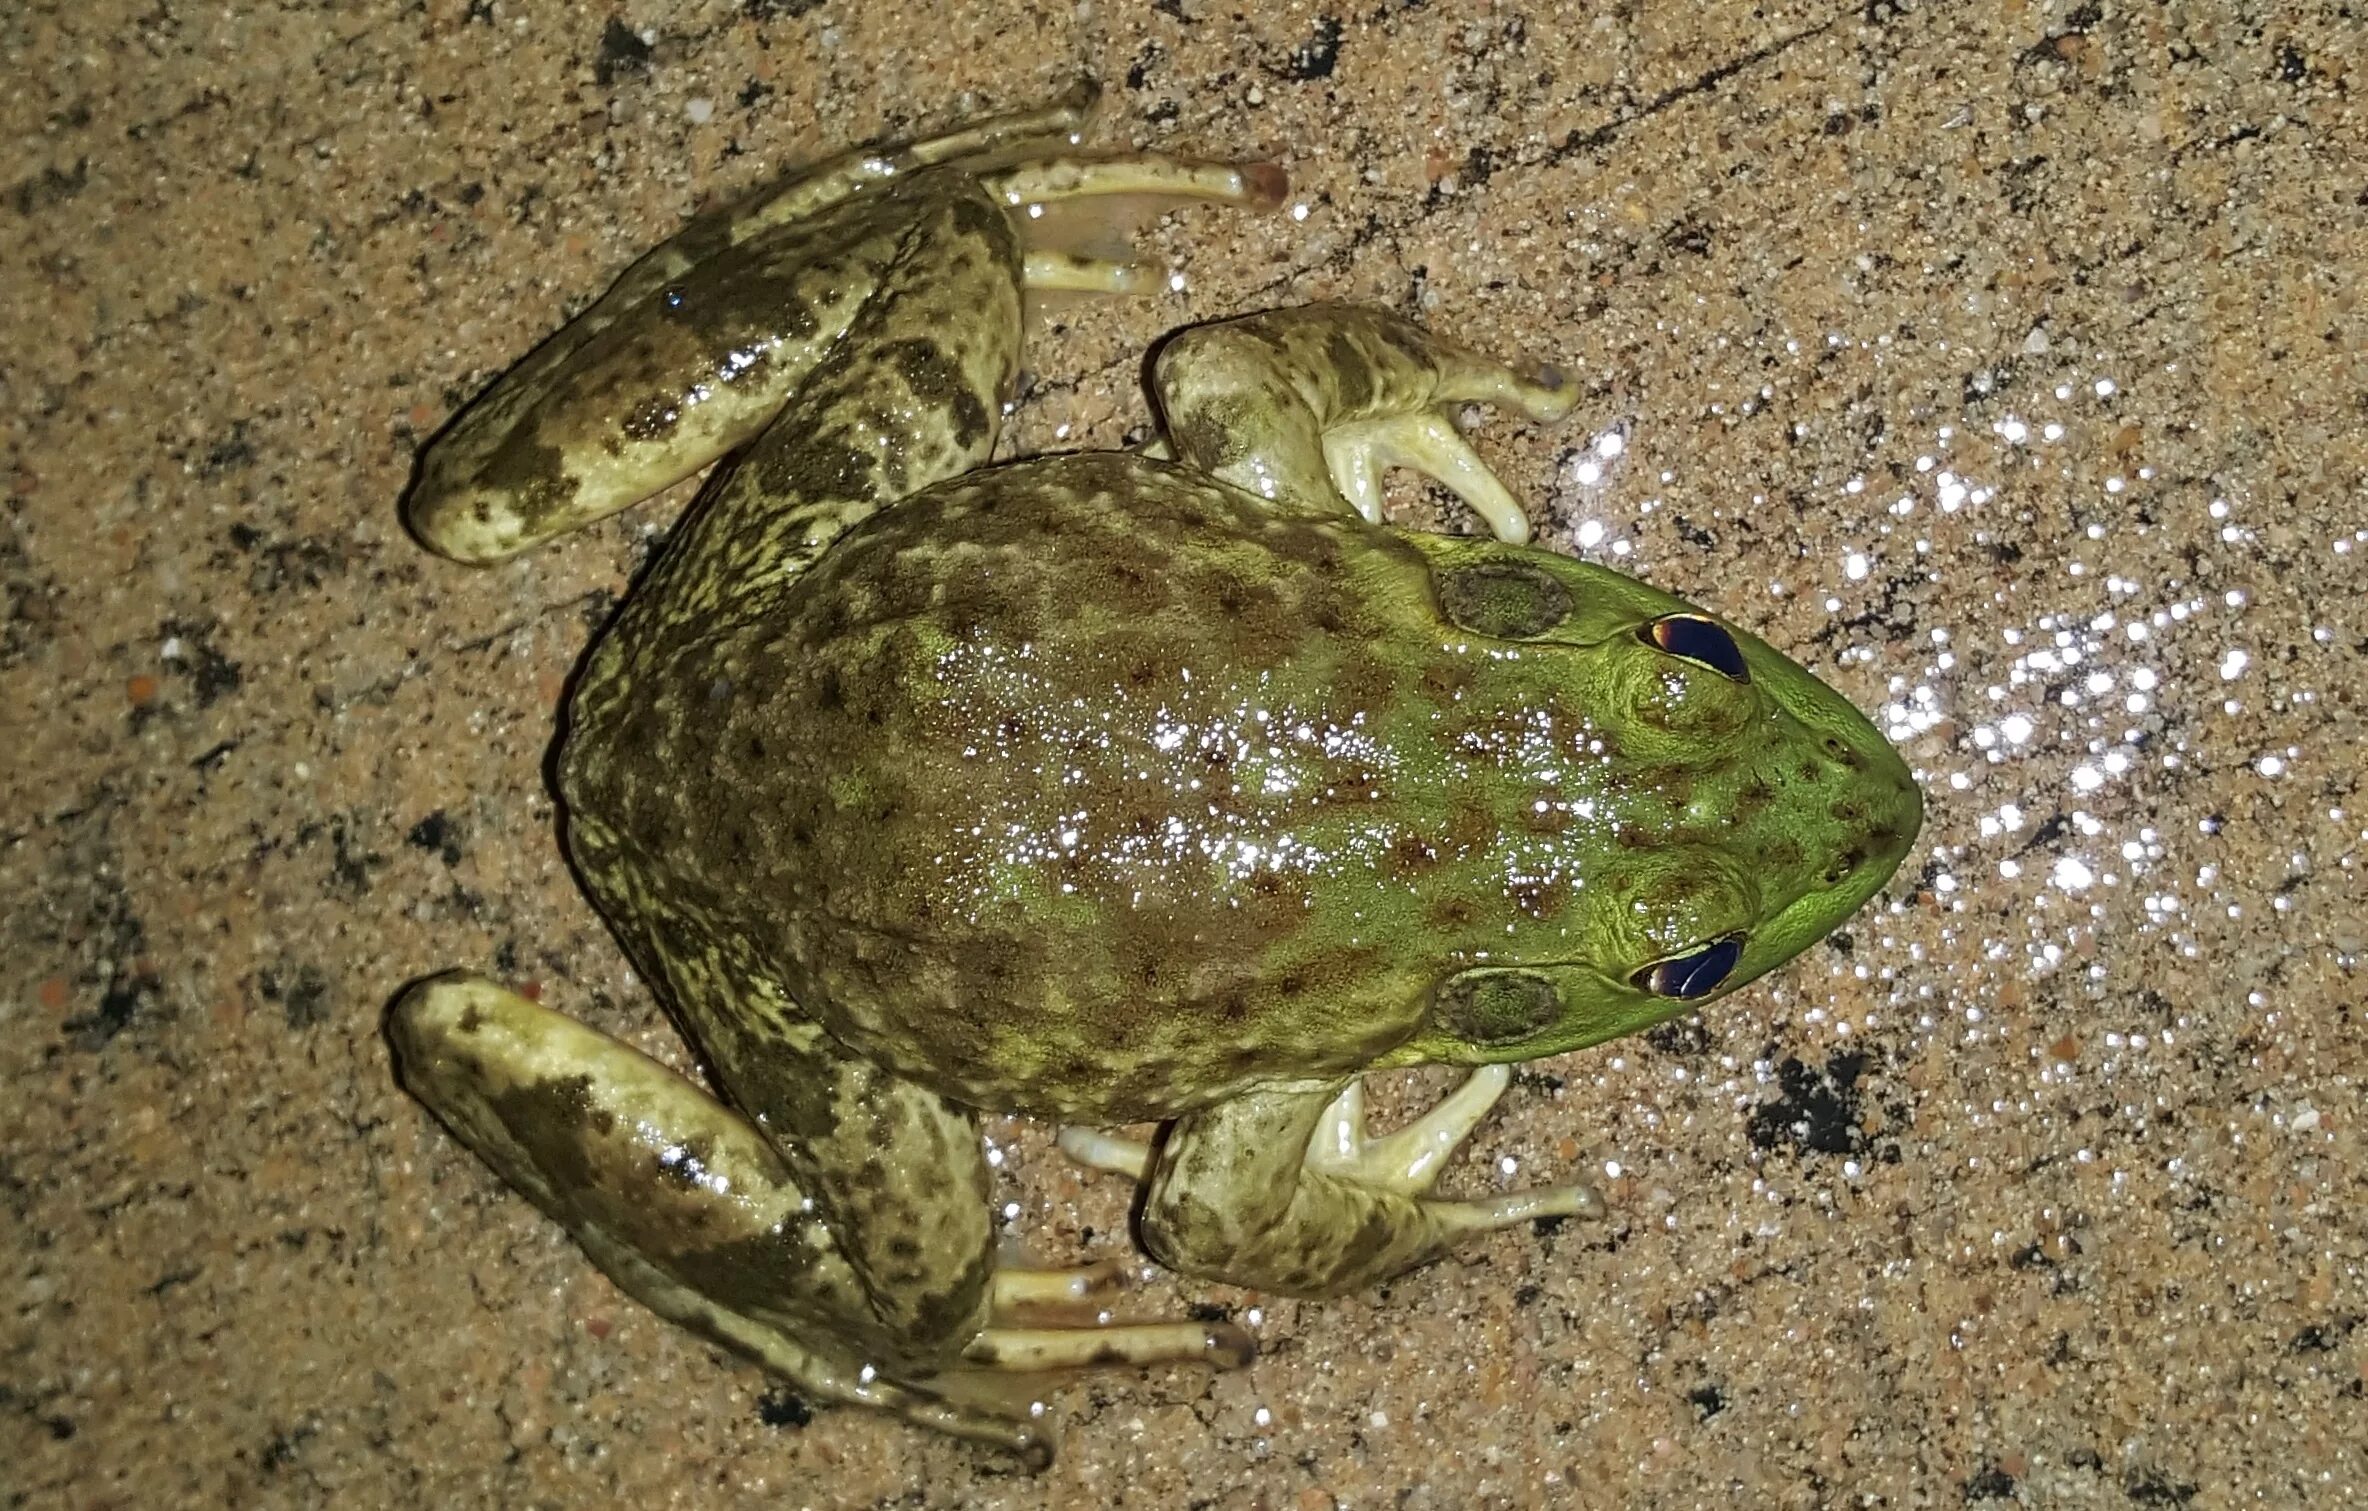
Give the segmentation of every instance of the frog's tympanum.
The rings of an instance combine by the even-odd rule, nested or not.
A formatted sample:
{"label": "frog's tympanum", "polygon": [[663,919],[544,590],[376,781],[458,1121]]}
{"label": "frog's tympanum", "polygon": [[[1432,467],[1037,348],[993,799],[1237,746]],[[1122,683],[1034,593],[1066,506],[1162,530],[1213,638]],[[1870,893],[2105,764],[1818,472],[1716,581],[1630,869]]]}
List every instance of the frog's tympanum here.
{"label": "frog's tympanum", "polygon": [[[989,463],[1021,353],[1023,290],[1155,284],[1130,266],[1021,249],[1029,204],[1144,191],[1271,206],[1284,190],[1276,168],[1062,155],[1091,97],[1083,92],[920,144],[849,154],[689,228],[483,396],[428,451],[408,515],[420,539],[450,558],[487,563],[589,522],[727,457],[590,655],[571,698],[557,771],[569,855],[639,971],[702,1051],[715,1092],[478,975],[433,977],[400,998],[389,1023],[404,1083],[631,1295],[823,1399],[869,1404],[1045,1462],[1046,1438],[991,1385],[998,1370],[1249,1354],[1230,1324],[1046,1327],[1036,1303],[1085,1295],[1110,1276],[999,1267],[980,1111],[1061,1118],[1072,1155],[1141,1180],[1141,1241],[1174,1270],[1276,1294],[1319,1298],[1374,1285],[1487,1228],[1598,1208],[1583,1186],[1462,1200],[1430,1194],[1442,1163],[1505,1087],[1507,1066],[1629,1034],[1749,982],[1824,936],[1887,881],[1919,827],[1920,797],[1900,759],[1845,700],[1749,632],[1616,573],[1526,545],[1524,516],[1445,415],[1472,401],[1557,419],[1575,397],[1368,307],[1296,307],[1183,331],[1150,364],[1165,440],[1149,449]],[[1409,1130],[1366,1138],[1358,1077],[1423,1063],[1475,1067],[1467,1084]],[[1379,471],[1418,469],[1470,501],[1496,538],[1425,534],[1379,523]],[[1160,1122],[1155,1148],[1088,1129]]]}

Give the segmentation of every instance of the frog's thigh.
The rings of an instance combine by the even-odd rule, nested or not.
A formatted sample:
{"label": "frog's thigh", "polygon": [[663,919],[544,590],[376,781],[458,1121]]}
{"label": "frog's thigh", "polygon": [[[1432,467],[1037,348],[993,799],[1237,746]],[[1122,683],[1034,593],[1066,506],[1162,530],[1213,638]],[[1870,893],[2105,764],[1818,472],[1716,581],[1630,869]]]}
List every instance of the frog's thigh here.
{"label": "frog's thigh", "polygon": [[1387,466],[1407,466],[1440,480],[1476,509],[1502,539],[1526,539],[1528,523],[1519,506],[1456,432],[1443,407],[1470,401],[1510,406],[1536,419],[1558,419],[1571,409],[1575,389],[1557,373],[1526,379],[1509,367],[1436,337],[1386,311],[1361,306],[1316,305],[1259,314],[1184,331],[1164,346],[1155,363],[1153,381],[1176,458],[1263,497],[1379,518],[1378,473]]}
{"label": "frog's thigh", "polygon": [[835,1238],[835,1253],[855,1278],[876,1332],[870,1362],[932,1367],[948,1362],[985,1318],[993,1269],[994,1230],[983,1145],[973,1113],[848,1051],[779,996],[751,984],[754,976],[678,947],[663,958],[670,999],[709,1059],[723,1095],[755,1125]]}
{"label": "frog's thigh", "polygon": [[[421,982],[398,999],[388,1023],[404,1084],[499,1174],[564,1226],[608,1277],[654,1311],[759,1362],[819,1398],[887,1408],[925,1424],[1032,1456],[1043,1451],[1034,1434],[1003,1416],[891,1382],[864,1367],[885,1356],[871,1299],[825,1221],[772,1147],[750,1124],[674,1073],[608,1037],[480,978],[458,973]],[[948,1363],[976,1336],[988,1313],[983,1251],[970,1303],[939,1321]]]}
{"label": "frog's thigh", "polygon": [[881,276],[834,358],[807,376],[786,404],[710,489],[637,599],[662,596],[673,613],[705,623],[752,613],[761,593],[794,578],[843,532],[881,507],[984,464],[991,453],[1020,350],[1020,256],[1010,224],[973,181],[949,169],[931,169],[904,190],[914,207],[903,249]]}
{"label": "frog's thigh", "polygon": [[1484,1072],[1411,1128],[1377,1141],[1364,1138],[1361,1101],[1345,1082],[1312,1083],[1253,1094],[1183,1118],[1171,1129],[1152,1166],[1141,1222],[1145,1245],[1160,1262],[1178,1270],[1249,1287],[1312,1298],[1351,1292],[1440,1257],[1467,1235],[1547,1215],[1595,1215],[1601,1207],[1593,1192],[1579,1186],[1467,1202],[1427,1196],[1445,1158],[1502,1091],[1502,1073]]}

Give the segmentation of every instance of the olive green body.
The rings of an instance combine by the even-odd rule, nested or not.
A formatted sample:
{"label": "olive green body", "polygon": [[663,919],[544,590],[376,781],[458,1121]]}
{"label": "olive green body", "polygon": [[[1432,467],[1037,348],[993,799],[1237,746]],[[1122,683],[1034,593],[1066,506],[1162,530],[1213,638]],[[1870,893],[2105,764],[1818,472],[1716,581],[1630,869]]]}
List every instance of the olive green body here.
{"label": "olive green body", "polygon": [[[1626,979],[1639,965],[1695,942],[1770,922],[1913,832],[1913,808],[1859,789],[1885,748],[1860,716],[1755,641],[1750,686],[1649,647],[1635,628],[1686,605],[1606,570],[1519,546],[1422,535],[1269,505],[1169,463],[1104,453],[998,467],[935,487],[850,531],[767,616],[668,641],[666,683],[627,700],[594,683],[579,697],[563,763],[568,810],[613,832],[637,862],[631,891],[730,931],[832,1035],[884,1066],[974,1106],[1111,1122],[1167,1118],[1266,1082],[1319,1078],[1395,1061],[1525,1059],[1624,1033],[1690,1004],[1639,993]],[[1434,988],[1476,965],[1566,977],[1586,1008],[1505,1029],[1435,1012]],[[1523,574],[1560,590],[1552,620],[1464,629],[1441,604],[1441,586]]]}

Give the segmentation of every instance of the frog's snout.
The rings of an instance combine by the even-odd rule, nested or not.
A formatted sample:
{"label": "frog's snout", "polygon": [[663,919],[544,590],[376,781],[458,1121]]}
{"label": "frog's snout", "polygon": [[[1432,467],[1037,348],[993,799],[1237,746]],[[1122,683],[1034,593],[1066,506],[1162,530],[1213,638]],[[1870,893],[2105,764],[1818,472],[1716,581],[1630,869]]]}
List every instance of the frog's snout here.
{"label": "frog's snout", "polygon": [[1877,738],[1871,750],[1852,751],[1855,759],[1847,763],[1858,768],[1857,795],[1852,799],[1864,865],[1887,877],[1907,855],[1920,831],[1923,808],[1922,793],[1904,761],[1889,744]]}
{"label": "frog's snout", "polygon": [[1818,736],[1823,758],[1825,815],[1834,826],[1824,884],[1870,893],[1887,881],[1911,848],[1921,826],[1923,802],[1920,790],[1901,755],[1863,717],[1854,717],[1843,727],[1829,727]]}

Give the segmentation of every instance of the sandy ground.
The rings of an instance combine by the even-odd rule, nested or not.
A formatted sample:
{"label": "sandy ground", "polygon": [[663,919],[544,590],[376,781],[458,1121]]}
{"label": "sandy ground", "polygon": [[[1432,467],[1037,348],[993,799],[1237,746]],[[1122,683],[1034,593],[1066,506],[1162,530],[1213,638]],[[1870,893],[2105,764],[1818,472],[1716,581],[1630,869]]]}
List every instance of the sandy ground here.
{"label": "sandy ground", "polygon": [[[495,1],[252,7],[22,5],[0,22],[7,152],[0,184],[0,952],[0,1497],[21,1506],[1961,1506],[2321,1507],[2368,1499],[2368,1149],[2363,1146],[2368,504],[2368,24],[2342,4],[1737,3],[1519,8],[1441,0],[1239,14],[1204,2],[902,8],[804,0],[582,8]],[[1579,374],[1586,398],[1561,431],[1495,421],[1480,441],[1556,547],[1625,568],[1755,627],[1878,715],[1929,791],[1926,837],[1885,898],[1776,978],[1649,1038],[1530,1066],[1451,1176],[1461,1191],[1591,1177],[1611,1219],[1501,1234],[1379,1293],[1318,1306],[1151,1278],[1140,1308],[1219,1307],[1263,1342],[1250,1371],[1096,1375],[1049,1397],[1061,1462],[1043,1478],[870,1413],[816,1410],[630,1304],[397,1089],[378,1023],[403,980],[455,962],[495,971],[666,1057],[681,1052],[562,866],[544,767],[562,683],[680,496],[485,573],[423,555],[395,512],[418,448],[466,398],[697,208],[834,147],[1043,97],[1082,71],[1111,85],[1101,141],[1275,158],[1294,175],[1286,214],[1176,213],[1145,244],[1188,274],[1175,296],[1050,311],[1011,446],[1112,445],[1141,420],[1140,352],[1187,321],[1313,297],[1369,299]],[[1014,1240],[1048,1261],[1127,1253],[1125,1192],[1064,1165],[1039,1126],[997,1120]],[[1386,1107],[1416,1107],[1437,1076],[1383,1087]],[[1410,490],[1408,518],[1472,523]]]}

